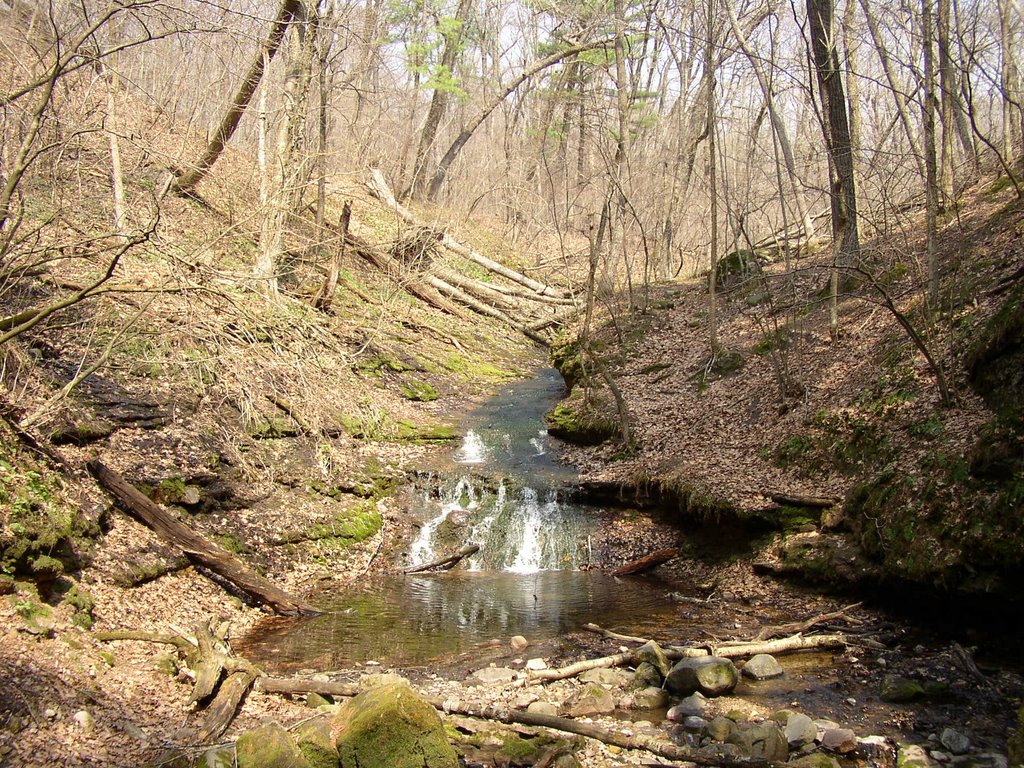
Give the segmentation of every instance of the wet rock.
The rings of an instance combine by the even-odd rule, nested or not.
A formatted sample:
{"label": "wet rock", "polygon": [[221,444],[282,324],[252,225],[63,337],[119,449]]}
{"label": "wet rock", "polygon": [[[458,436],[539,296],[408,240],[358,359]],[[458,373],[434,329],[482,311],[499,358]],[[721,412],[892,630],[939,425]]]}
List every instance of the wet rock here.
{"label": "wet rock", "polygon": [[744,754],[756,760],[763,760],[775,762],[783,762],[787,760],[789,755],[788,745],[779,724],[772,720],[768,720],[763,722],[736,729],[728,738],[728,743],[734,744],[739,747]]}
{"label": "wet rock", "polygon": [[783,676],[784,672],[783,669],[777,660],[772,656],[768,654],[757,654],[749,659],[743,667],[742,672],[743,676],[758,681],[772,679]]}
{"label": "wet rock", "polygon": [[943,729],[939,739],[941,744],[954,755],[964,755],[970,750],[970,739],[964,734],[950,727]]}
{"label": "wet rock", "polygon": [[441,719],[434,708],[404,683],[378,687],[360,694],[346,703],[332,721],[332,732],[342,768],[456,768],[458,764],[457,754],[448,742]]}
{"label": "wet rock", "polygon": [[667,716],[669,720],[680,722],[689,716],[703,717],[707,709],[707,698],[698,692],[686,697],[668,711]]}
{"label": "wet rock", "polygon": [[856,756],[864,760],[873,768],[895,768],[895,750],[887,739],[881,736],[873,735],[857,739],[857,747],[855,751]]}
{"label": "wet rock", "polygon": [[650,663],[659,673],[662,677],[666,677],[673,666],[659,645],[652,640],[646,643],[633,653],[640,663]]}
{"label": "wet rock", "polygon": [[814,742],[817,737],[817,727],[808,715],[801,713],[792,713],[785,722],[784,733],[790,748],[799,748]]}
{"label": "wet rock", "polygon": [[789,761],[786,765],[795,768],[840,768],[839,762],[835,758],[820,752],[816,752]]}
{"label": "wet rock", "polygon": [[648,687],[632,694],[632,704],[634,709],[657,709],[665,707],[669,702],[669,695],[667,691],[657,687]]}
{"label": "wet rock", "polygon": [[882,681],[880,697],[886,703],[906,703],[914,701],[925,696],[925,689],[918,681],[893,675],[886,675]]}
{"label": "wet rock", "polygon": [[688,716],[681,722],[684,730],[695,733],[703,733],[709,722],[698,716]]}
{"label": "wet rock", "polygon": [[301,722],[294,728],[293,736],[299,749],[312,768],[337,768],[339,761],[338,753],[334,745],[329,719],[325,716]]}
{"label": "wet rock", "polygon": [[738,682],[738,675],[735,666],[727,659],[710,656],[700,658],[684,659],[673,666],[666,678],[666,687],[675,693],[686,696],[698,691],[707,696],[719,696],[731,692]]}
{"label": "wet rock", "polygon": [[623,670],[606,668],[604,669],[597,669],[587,670],[578,677],[580,681],[586,683],[595,683],[608,688],[620,687],[628,683],[632,680],[632,675]]}
{"label": "wet rock", "polygon": [[925,749],[919,745],[899,744],[897,751],[897,755],[896,762],[897,768],[935,768],[935,763],[930,757]]}
{"label": "wet rock", "polygon": [[654,665],[648,662],[642,662],[636,668],[630,687],[640,689],[652,686],[656,687],[660,687],[663,680],[663,676]]}
{"label": "wet rock", "polygon": [[238,768],[312,768],[289,733],[275,722],[244,733],[236,741],[236,759]]}
{"label": "wet rock", "polygon": [[516,679],[516,671],[512,669],[500,667],[488,667],[473,672],[470,676],[470,682],[479,684],[490,685],[503,684],[508,683]]}
{"label": "wet rock", "polygon": [[708,737],[717,742],[727,742],[732,733],[738,729],[736,723],[732,720],[723,716],[717,716],[710,721],[707,726],[705,732]]}
{"label": "wet rock", "polygon": [[529,642],[523,635],[516,635],[511,638],[510,643],[510,647],[515,651],[521,651],[529,646]]}
{"label": "wet rock", "polygon": [[540,701],[536,701],[528,704],[526,711],[530,713],[552,716],[558,716],[558,709],[555,705],[548,702]]}
{"label": "wet rock", "polygon": [[564,707],[567,714],[572,717],[581,717],[602,714],[609,714],[615,710],[615,702],[611,693],[598,683],[590,682],[585,685]]}
{"label": "wet rock", "polygon": [[851,752],[855,750],[857,746],[856,736],[852,730],[844,728],[826,728],[820,736],[819,741],[824,748],[843,754]]}

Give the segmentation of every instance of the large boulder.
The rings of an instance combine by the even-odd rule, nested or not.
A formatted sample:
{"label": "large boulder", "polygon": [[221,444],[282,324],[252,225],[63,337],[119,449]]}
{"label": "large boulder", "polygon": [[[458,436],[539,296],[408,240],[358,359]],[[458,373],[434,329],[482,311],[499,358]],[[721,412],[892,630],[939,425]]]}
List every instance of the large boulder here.
{"label": "large boulder", "polygon": [[457,768],[458,756],[447,740],[442,722],[434,708],[406,685],[397,683],[381,686],[359,694],[344,705],[332,722],[332,732],[342,768]]}
{"label": "large boulder", "polygon": [[310,768],[310,765],[289,733],[280,725],[273,723],[243,733],[236,742],[236,759],[238,768]]}
{"label": "large boulder", "polygon": [[294,728],[293,735],[298,747],[312,768],[339,768],[339,759],[332,735],[329,717],[318,717],[302,722]]}
{"label": "large boulder", "polygon": [[698,691],[708,697],[720,696],[730,692],[737,686],[738,676],[736,668],[730,660],[712,656],[684,659],[674,665],[666,677],[666,687],[671,691],[684,697]]}

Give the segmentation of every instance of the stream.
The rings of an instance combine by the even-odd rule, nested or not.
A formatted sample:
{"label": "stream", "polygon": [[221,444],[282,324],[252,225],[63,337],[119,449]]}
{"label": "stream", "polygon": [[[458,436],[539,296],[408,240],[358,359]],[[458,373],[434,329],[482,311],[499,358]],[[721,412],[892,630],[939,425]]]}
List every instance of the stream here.
{"label": "stream", "polygon": [[678,613],[669,596],[670,587],[650,579],[615,579],[588,567],[593,561],[590,533],[606,510],[575,504],[566,490],[578,476],[574,469],[558,462],[556,442],[545,432],[543,416],[565,393],[561,376],[553,369],[544,369],[533,379],[515,382],[476,408],[466,420],[464,438],[452,452],[439,457],[404,490],[403,504],[420,525],[398,568],[424,564],[474,542],[481,550],[451,572],[403,575],[371,574],[341,592],[311,596],[325,614],[306,621],[266,622],[244,642],[245,653],[267,669],[282,673],[304,668],[337,669],[370,661],[403,669],[444,660],[495,640],[523,634],[535,642],[556,638],[592,621],[613,626],[642,616],[654,624]]}
{"label": "stream", "polygon": [[[588,622],[665,642],[698,638],[756,637],[761,629],[836,610],[842,603],[819,593],[772,580],[759,579],[744,566],[732,569],[730,557],[680,563],[661,582],[656,575],[612,579],[595,566],[602,562],[598,531],[629,518],[630,512],[576,504],[570,491],[578,473],[557,460],[557,443],[545,433],[543,416],[565,392],[556,371],[544,369],[533,379],[513,383],[469,414],[461,443],[422,468],[403,491],[402,506],[415,523],[403,549],[386,564],[391,573],[370,573],[342,589],[309,596],[326,613],[307,619],[267,618],[236,643],[236,650],[272,674],[287,675],[337,672],[348,677],[368,668],[392,669],[422,681],[459,680],[488,665],[521,667],[528,656],[564,663],[617,651],[618,646],[579,629]],[[760,683],[743,678],[725,706],[762,714],[793,706],[852,728],[860,735],[881,733],[892,739],[933,739],[946,725],[970,732],[979,749],[1005,749],[1005,730],[1011,710],[963,666],[946,632],[935,632],[935,619],[947,614],[933,603],[921,603],[929,622],[906,621],[876,607],[858,609],[852,622],[820,630],[849,632],[851,645],[843,652],[809,652],[784,656],[784,677]],[[923,701],[891,705],[880,696],[884,678],[917,679],[932,691]],[[400,575],[397,571],[456,552],[471,542],[481,550],[449,572]],[[961,623],[951,635],[989,647],[1010,631],[980,634]],[[615,710],[616,718],[662,723],[666,710]],[[717,583],[713,600],[696,600],[677,593],[702,583]],[[1019,675],[1006,676],[1002,663],[985,671],[1024,691]],[[525,635],[531,646],[520,658],[508,645],[514,635]],[[718,527],[704,533],[717,541],[728,541],[730,532]],[[698,542],[701,531],[693,530],[686,537]]]}

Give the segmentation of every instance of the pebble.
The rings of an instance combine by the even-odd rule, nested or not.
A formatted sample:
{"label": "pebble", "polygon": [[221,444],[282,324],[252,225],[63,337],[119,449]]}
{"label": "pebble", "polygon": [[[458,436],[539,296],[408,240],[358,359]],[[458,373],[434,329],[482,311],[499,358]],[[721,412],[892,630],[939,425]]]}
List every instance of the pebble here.
{"label": "pebble", "polygon": [[855,706],[857,703],[856,699],[852,697],[845,699],[845,703],[850,706]]}
{"label": "pebble", "polygon": [[92,714],[85,710],[78,710],[73,716],[74,721],[85,734],[91,734],[95,726],[95,720]]}
{"label": "pebble", "polygon": [[510,645],[513,650],[518,651],[523,650],[529,646],[529,642],[523,635],[515,635],[510,640]]}
{"label": "pebble", "polygon": [[531,658],[526,663],[526,670],[537,671],[547,669],[548,665],[545,659],[541,658]]}

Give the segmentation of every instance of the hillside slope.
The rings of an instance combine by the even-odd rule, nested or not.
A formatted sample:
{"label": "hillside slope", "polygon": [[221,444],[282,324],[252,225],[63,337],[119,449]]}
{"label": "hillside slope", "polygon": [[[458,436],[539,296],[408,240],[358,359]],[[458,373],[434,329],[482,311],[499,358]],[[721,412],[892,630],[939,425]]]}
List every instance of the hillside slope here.
{"label": "hillside slope", "polygon": [[[589,347],[612,373],[628,410],[634,445],[613,438],[596,448],[575,448],[570,456],[587,468],[584,487],[675,509],[680,522],[728,517],[755,518],[786,531],[778,548],[764,552],[765,568],[831,581],[895,579],[975,593],[1016,594],[1024,543],[1021,509],[1021,266],[1024,261],[1024,210],[998,179],[970,189],[955,215],[945,216],[941,233],[942,309],[929,315],[920,290],[923,236],[903,243],[876,241],[865,246],[865,278],[839,303],[839,337],[832,339],[826,298],[827,268],[812,256],[802,258],[789,273],[779,261],[751,274],[725,275],[718,303],[719,352],[710,357],[706,277],[658,286],[644,310],[617,304]],[[583,381],[551,422],[572,436],[592,438],[581,425],[603,424],[605,432],[621,434],[615,402],[593,367],[588,388],[579,340],[569,340],[555,355],[567,377]],[[934,372],[897,319],[897,312],[909,321],[940,366],[953,394],[952,406],[944,406]],[[824,510],[783,496],[822,498],[836,502]]]}

